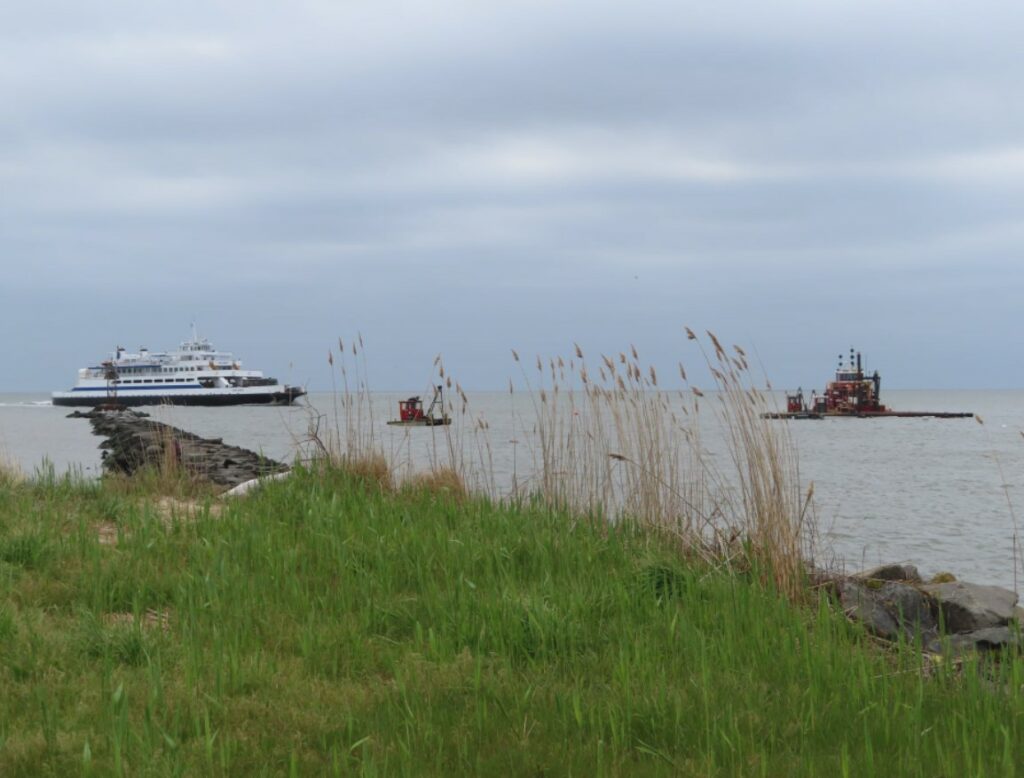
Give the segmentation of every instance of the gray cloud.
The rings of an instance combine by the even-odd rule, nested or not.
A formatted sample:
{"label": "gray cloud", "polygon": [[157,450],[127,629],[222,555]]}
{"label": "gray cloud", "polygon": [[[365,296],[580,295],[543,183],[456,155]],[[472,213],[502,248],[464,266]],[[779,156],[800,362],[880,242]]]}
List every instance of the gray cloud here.
{"label": "gray cloud", "polygon": [[[853,343],[865,349],[894,386],[1020,386],[1024,371],[1008,360],[1022,285],[1024,106],[1016,96],[1024,64],[1017,39],[1024,13],[1015,3],[993,4],[984,14],[957,5],[865,3],[689,4],[383,2],[379,3],[48,3],[0,8],[0,324],[18,337],[5,339],[6,389],[54,389],[70,381],[73,369],[121,341],[167,347],[181,337],[194,316],[219,344],[294,380],[326,385],[326,351],[338,335],[365,332],[380,387],[415,388],[439,350],[467,386],[501,387],[511,372],[507,349],[565,352],[574,339],[597,351],[634,343],[663,366],[686,354],[682,324],[710,326],[728,339],[755,346],[778,385],[822,381],[834,353]],[[964,370],[949,374],[950,355]]]}

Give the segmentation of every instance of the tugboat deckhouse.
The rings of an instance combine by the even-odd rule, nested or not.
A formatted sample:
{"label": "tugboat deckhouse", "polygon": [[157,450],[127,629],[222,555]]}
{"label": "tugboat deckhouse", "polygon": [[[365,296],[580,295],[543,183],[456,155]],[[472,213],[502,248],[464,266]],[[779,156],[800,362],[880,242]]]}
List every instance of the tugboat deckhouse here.
{"label": "tugboat deckhouse", "polygon": [[177,351],[152,352],[143,347],[133,354],[119,345],[108,359],[97,365],[79,369],[75,386],[69,390],[52,392],[52,404],[62,406],[92,406],[107,403],[117,403],[130,406],[164,404],[199,405],[290,404],[306,393],[302,388],[280,384],[275,378],[265,377],[260,370],[245,370],[231,352],[217,351],[208,339],[198,337],[193,326],[192,338],[181,343]]}

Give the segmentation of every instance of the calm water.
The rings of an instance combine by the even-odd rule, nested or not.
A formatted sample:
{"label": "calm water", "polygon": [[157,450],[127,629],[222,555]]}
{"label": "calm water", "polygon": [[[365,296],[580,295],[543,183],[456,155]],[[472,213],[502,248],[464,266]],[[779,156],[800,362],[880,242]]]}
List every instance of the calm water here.
{"label": "calm water", "polygon": [[[916,392],[886,391],[886,403],[899,410],[972,411],[984,418],[983,426],[972,420],[898,419],[841,419],[789,422],[799,454],[802,481],[813,481],[823,544],[853,569],[883,561],[911,561],[927,574],[949,569],[962,578],[1014,587],[1012,511],[1024,512],[1024,392]],[[66,419],[69,409],[50,407],[44,395],[0,395],[0,453],[30,473],[46,458],[60,473],[71,468],[91,477],[99,472],[100,451],[87,421]],[[154,417],[204,436],[214,436],[289,461],[299,453],[315,414],[308,407],[253,407],[227,408],[148,408]],[[481,438],[469,436],[463,450],[469,458],[487,461],[499,489],[508,488],[514,469],[520,479],[528,469],[529,457],[521,424],[530,416],[529,398],[502,393],[470,394],[470,414],[487,421],[490,450],[476,447]],[[383,394],[374,396],[374,431],[393,461],[414,469],[444,455],[444,431],[420,428],[411,430],[385,426],[399,396]],[[314,394],[309,401],[322,414],[321,433],[334,427],[332,397]]]}

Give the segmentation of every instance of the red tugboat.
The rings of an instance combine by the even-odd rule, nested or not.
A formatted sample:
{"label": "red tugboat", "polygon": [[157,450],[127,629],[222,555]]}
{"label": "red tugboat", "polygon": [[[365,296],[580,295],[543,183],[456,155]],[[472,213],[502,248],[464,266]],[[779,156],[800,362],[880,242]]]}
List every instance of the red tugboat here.
{"label": "red tugboat", "polygon": [[896,411],[888,409],[880,400],[880,376],[877,370],[870,376],[866,376],[862,366],[861,354],[851,348],[848,360],[844,365],[843,354],[839,354],[839,361],[834,380],[828,383],[823,394],[812,393],[810,405],[806,402],[801,388],[795,393],[787,393],[787,410],[783,413],[768,413],[762,415],[766,418],[819,419],[832,416],[865,418],[882,417],[910,417],[965,418],[972,417],[974,413],[909,411]]}

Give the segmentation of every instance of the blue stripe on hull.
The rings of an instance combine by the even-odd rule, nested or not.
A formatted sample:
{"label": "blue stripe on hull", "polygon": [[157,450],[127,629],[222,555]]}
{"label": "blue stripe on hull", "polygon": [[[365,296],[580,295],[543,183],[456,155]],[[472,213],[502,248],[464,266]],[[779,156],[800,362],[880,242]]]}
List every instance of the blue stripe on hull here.
{"label": "blue stripe on hull", "polygon": [[291,404],[298,398],[304,395],[306,391],[299,389],[259,393],[233,394],[202,394],[131,396],[119,395],[115,397],[101,396],[53,397],[52,401],[54,406],[94,406],[108,403],[133,406],[170,404],[179,405],[217,406],[255,404]]}

